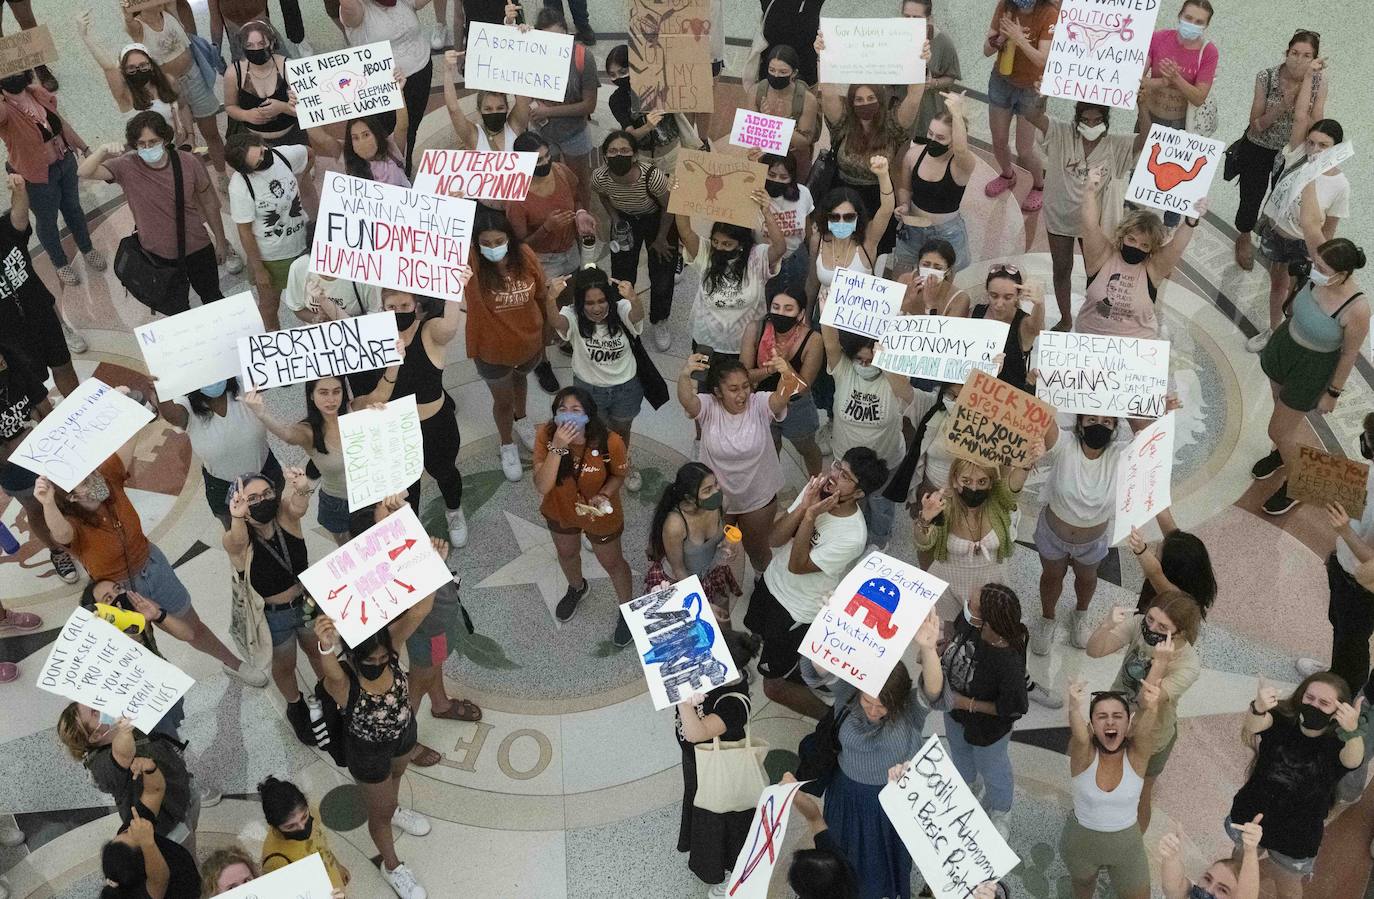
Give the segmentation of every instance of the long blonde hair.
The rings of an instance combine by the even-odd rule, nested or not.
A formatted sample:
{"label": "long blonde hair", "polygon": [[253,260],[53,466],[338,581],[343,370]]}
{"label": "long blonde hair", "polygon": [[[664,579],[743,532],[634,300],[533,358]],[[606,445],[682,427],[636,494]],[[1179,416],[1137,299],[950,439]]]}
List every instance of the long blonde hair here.
{"label": "long blonde hair", "polygon": [[971,516],[971,511],[959,497],[958,490],[958,480],[960,475],[965,472],[986,474],[990,479],[989,490],[994,489],[1000,480],[1000,473],[998,469],[984,466],[966,459],[958,458],[951,465],[949,475],[950,500],[946,506],[947,521],[950,534],[963,529],[960,525],[966,522]]}

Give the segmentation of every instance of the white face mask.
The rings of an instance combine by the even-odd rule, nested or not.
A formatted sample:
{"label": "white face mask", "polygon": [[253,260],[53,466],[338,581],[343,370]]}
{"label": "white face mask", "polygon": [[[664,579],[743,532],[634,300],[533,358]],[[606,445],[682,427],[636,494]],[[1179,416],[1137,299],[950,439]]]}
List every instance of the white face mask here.
{"label": "white face mask", "polygon": [[1095,140],[1099,138],[1106,132],[1107,128],[1106,123],[1101,123],[1089,126],[1079,122],[1076,127],[1079,134],[1086,140]]}
{"label": "white face mask", "polygon": [[1319,286],[1325,286],[1329,284],[1335,275],[1329,275],[1313,265],[1310,271],[1309,277],[1312,282]]}
{"label": "white face mask", "polygon": [[926,266],[920,266],[918,270],[920,279],[933,278],[939,280],[943,280],[947,273],[943,270],[937,268]]}

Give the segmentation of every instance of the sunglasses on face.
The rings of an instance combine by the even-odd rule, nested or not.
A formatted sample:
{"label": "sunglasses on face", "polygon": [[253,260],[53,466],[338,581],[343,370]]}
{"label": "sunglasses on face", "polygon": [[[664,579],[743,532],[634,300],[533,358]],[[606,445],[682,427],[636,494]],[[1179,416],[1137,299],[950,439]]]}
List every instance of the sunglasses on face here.
{"label": "sunglasses on face", "polygon": [[827,218],[829,222],[857,222],[858,218],[857,213],[830,213]]}

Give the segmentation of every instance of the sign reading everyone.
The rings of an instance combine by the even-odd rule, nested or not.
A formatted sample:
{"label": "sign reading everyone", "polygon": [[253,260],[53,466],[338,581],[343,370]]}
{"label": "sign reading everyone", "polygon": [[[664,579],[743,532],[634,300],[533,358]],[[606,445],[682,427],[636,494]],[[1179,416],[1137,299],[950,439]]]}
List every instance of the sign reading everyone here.
{"label": "sign reading everyone", "polygon": [[382,408],[368,408],[340,416],[338,420],[350,512],[367,507],[393,494],[404,492],[419,480],[423,469],[423,445],[415,395],[389,401]]}

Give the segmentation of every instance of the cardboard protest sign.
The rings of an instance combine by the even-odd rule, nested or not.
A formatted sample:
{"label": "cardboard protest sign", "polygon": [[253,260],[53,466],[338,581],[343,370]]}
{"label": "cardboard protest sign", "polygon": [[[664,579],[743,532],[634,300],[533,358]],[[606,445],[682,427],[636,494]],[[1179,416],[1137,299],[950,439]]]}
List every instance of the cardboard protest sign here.
{"label": "cardboard protest sign", "polygon": [[833,673],[871,695],[877,695],[925,618],[948,585],[927,572],[875,550],[850,570],[811,624],[801,644],[800,653],[813,660],[817,667]]}
{"label": "cardboard protest sign", "polygon": [[120,7],[131,15],[151,8],[165,5],[166,0],[120,0]]}
{"label": "cardboard protest sign", "polygon": [[264,333],[265,327],[251,291],[246,291],[213,303],[205,304],[167,318],[162,318],[135,328],[134,333],[150,375],[155,378],[158,396],[165,399],[184,395],[205,385],[237,376],[239,369],[237,338]]}
{"label": "cardboard protest sign", "polygon": [[1040,369],[1035,394],[1062,412],[1142,418],[1156,418],[1165,413],[1167,401],[1170,349],[1169,341],[1052,331],[1042,331],[1037,340],[1032,367]]}
{"label": "cardboard protest sign", "polygon": [[190,689],[195,680],[171,663],[145,648],[142,644],[84,608],[76,607],[55,639],[38,675],[36,685],[42,690],[73,700],[114,718],[128,717],[135,728],[145,732],[151,731],[177,701]]}
{"label": "cardboard protest sign", "polygon": [[392,494],[404,492],[419,479],[423,469],[423,445],[415,397],[412,395],[386,403],[385,407],[365,409],[340,416],[338,420],[350,511],[354,511],[371,505]]}
{"label": "cardboard protest sign", "polygon": [[56,48],[50,32],[46,25],[40,24],[32,28],[25,29],[5,37],[0,37],[0,78],[32,69],[39,65],[47,65],[55,62],[58,58]]}
{"label": "cardboard protest sign", "polygon": [[1129,184],[1126,199],[1135,203],[1190,217],[1196,217],[1196,205],[1208,192],[1213,179],[1219,170],[1225,147],[1224,142],[1191,134],[1154,123]]}
{"label": "cardboard protest sign", "polygon": [[338,172],[328,172],[325,178],[309,272],[456,301],[462,299],[462,274],[467,271],[475,205],[471,200],[442,196],[352,177]]}
{"label": "cardboard protest sign", "polygon": [[565,98],[573,56],[573,35],[535,30],[521,32],[517,27],[470,21],[464,68],[464,86],[471,90],[487,90],[561,103]]}
{"label": "cardboard protest sign", "polygon": [[750,148],[758,148],[769,154],[784,156],[789,152],[790,143],[796,124],[795,120],[740,108],[736,112],[729,140],[729,144]]}
{"label": "cardboard protest sign", "polygon": [[770,880],[782,851],[792,802],[797,792],[806,782],[772,784],[764,788],[748,833],[731,873],[726,894],[734,899],[767,899]]}
{"label": "cardboard protest sign", "polygon": [[631,88],[644,112],[710,112],[714,110],[711,40],[712,27],[711,0],[629,0],[629,59]]}
{"label": "cardboard protest sign", "polygon": [[944,438],[948,452],[987,467],[1006,465],[1026,466],[1031,451],[1042,439],[1051,426],[1056,426],[1055,409],[1046,403],[976,368],[971,371],[950,413]]}
{"label": "cardboard protest sign", "polygon": [[655,710],[667,709],[696,693],[705,693],[739,676],[699,579],[694,575],[668,587],[632,600],[619,607],[634,639],[637,654],[644,669]]}
{"label": "cardboard protest sign", "polygon": [[1283,177],[1274,185],[1264,203],[1264,212],[1272,218],[1278,218],[1294,203],[1298,200],[1306,186],[1322,174],[1330,169],[1341,165],[1355,155],[1353,143],[1347,140],[1337,144],[1304,163],[1298,171]]}
{"label": "cardboard protest sign", "polygon": [[1149,521],[1171,505],[1171,481],[1175,433],[1175,412],[1169,412],[1135,435],[1128,449],[1119,459],[1116,478],[1116,497],[1112,544],[1116,544],[1128,536],[1132,527],[1137,527]]}
{"label": "cardboard protest sign", "polygon": [[1117,0],[1063,0],[1046,62],[1041,89],[1046,96],[1134,110],[1137,106],[1140,83],[1147,63],[1149,47],[1159,6],[1155,0],[1124,5]]}
{"label": "cardboard protest sign", "polygon": [[906,289],[905,285],[866,273],[846,268],[840,268],[835,271],[831,285],[826,295],[819,320],[820,324],[874,338],[880,338],[891,320],[901,315],[901,305]]}
{"label": "cardboard protest sign", "polygon": [[1367,500],[1368,464],[1331,454],[1306,445],[1299,447],[1300,454],[1296,470],[1288,474],[1288,493],[1293,499],[1320,504],[1339,503],[1352,520],[1358,520],[1363,514]]}
{"label": "cardboard protest sign", "polygon": [[937,899],[967,899],[977,885],[987,880],[997,881],[1019,864],[1019,859],[999,833],[954,766],[939,735],[931,735],[897,780],[889,783],[879,792],[879,803]]}
{"label": "cardboard protest sign", "polygon": [[910,85],[926,82],[925,62],[922,58],[922,48],[927,38],[926,20],[919,18],[838,18],[820,17],[820,28],[826,46],[818,61],[820,82],[830,84],[854,84]]}
{"label": "cardboard protest sign", "polygon": [[299,579],[319,609],[333,621],[340,636],[351,646],[356,645],[454,578],[444,561],[434,550],[427,534],[409,504],[400,509],[301,573]]}
{"label": "cardboard protest sign", "polygon": [[401,361],[396,348],[397,334],[394,312],[381,312],[238,338],[239,373],[240,385],[244,390],[262,390],[325,377],[336,377],[388,367]]}
{"label": "cardboard protest sign", "polygon": [[475,151],[441,149],[424,150],[413,180],[413,189],[419,192],[457,198],[523,201],[527,195],[539,154],[532,152]]}
{"label": "cardboard protest sign", "polygon": [[760,208],[751,195],[755,190],[763,190],[767,173],[767,166],[741,157],[681,148],[678,152],[675,174],[676,184],[670,195],[667,211],[671,214],[682,214],[715,221],[723,221],[749,228],[756,228],[760,221]]}
{"label": "cardboard protest sign", "polygon": [[236,888],[217,894],[222,899],[304,899],[330,899],[334,888],[318,851],[304,858],[277,869]]}
{"label": "cardboard protest sign", "polygon": [[922,378],[952,383],[965,383],[972,368],[977,368],[995,377],[1001,367],[995,357],[1004,352],[1010,325],[997,320],[927,315],[910,315],[893,318],[881,337],[874,364],[887,371]]}
{"label": "cardboard protest sign", "polygon": [[47,478],[69,492],[156,416],[120,391],[95,378],[88,378],[48,415],[34,426],[27,437],[10,455],[9,461]]}
{"label": "cardboard protest sign", "polygon": [[404,105],[401,90],[395,79],[393,52],[389,40],[359,46],[347,47],[342,50],[286,61],[286,75],[291,88],[296,94],[296,111],[302,127],[309,128],[367,115],[398,109]]}

